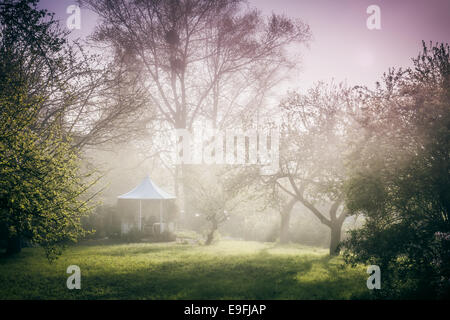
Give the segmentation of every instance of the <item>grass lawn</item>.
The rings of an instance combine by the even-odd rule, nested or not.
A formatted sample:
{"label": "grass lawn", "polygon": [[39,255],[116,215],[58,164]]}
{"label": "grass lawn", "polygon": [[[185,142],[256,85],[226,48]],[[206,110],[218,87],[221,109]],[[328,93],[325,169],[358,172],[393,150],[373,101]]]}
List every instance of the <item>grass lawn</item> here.
{"label": "grass lawn", "polygon": [[[211,246],[190,245],[173,243],[153,243],[106,245],[81,245],[68,248],[61,257],[52,264],[48,263],[42,250],[38,248],[27,248],[19,255],[8,259],[0,258],[0,299],[346,299],[367,297],[368,290],[366,286],[367,275],[364,267],[353,268],[343,267],[342,258],[329,258],[325,249],[295,245],[279,245],[272,243],[266,243],[235,241],[222,241]],[[66,270],[69,265],[78,265],[81,270],[81,290],[68,290],[66,286],[67,275]]]}

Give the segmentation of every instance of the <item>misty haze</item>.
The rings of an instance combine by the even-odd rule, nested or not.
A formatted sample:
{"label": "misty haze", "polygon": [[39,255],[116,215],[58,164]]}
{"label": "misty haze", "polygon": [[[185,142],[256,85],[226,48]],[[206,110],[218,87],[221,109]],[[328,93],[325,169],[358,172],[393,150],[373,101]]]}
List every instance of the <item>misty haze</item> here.
{"label": "misty haze", "polygon": [[[0,0],[0,300],[70,299],[197,300],[272,300],[449,299],[450,290],[450,147],[450,3],[446,1],[346,1],[140,0]],[[231,312],[264,315],[267,306],[234,306]],[[219,309],[188,304],[185,314],[216,314]]]}

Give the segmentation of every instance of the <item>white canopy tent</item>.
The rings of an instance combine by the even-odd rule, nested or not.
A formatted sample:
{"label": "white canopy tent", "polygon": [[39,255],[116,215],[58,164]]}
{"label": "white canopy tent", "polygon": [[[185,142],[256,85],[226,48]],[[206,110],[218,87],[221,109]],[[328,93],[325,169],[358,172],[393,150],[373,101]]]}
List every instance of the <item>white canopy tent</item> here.
{"label": "white canopy tent", "polygon": [[122,195],[118,196],[118,199],[131,200],[139,200],[139,210],[138,229],[142,231],[142,200],[159,200],[160,210],[160,224],[162,224],[162,201],[167,200],[176,199],[176,197],[159,188],[147,175],[142,182],[136,187],[132,190]]}

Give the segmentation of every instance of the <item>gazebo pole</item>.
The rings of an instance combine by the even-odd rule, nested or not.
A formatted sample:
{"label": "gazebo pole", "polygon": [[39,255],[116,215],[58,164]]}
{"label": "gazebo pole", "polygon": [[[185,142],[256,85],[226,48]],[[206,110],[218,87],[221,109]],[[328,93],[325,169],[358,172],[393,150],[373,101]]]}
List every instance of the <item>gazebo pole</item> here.
{"label": "gazebo pole", "polygon": [[142,210],[141,199],[139,199],[139,221],[138,225],[139,231],[142,231]]}
{"label": "gazebo pole", "polygon": [[160,233],[163,232],[162,219],[162,201],[160,198]]}

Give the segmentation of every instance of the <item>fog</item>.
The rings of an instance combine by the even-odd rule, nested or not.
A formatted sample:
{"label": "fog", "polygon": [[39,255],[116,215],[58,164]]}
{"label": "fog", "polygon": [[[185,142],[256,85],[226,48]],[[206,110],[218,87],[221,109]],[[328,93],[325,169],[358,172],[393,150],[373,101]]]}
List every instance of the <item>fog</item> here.
{"label": "fog", "polygon": [[[113,276],[136,288],[125,293],[134,298],[238,297],[271,299],[315,296],[340,299],[375,297],[392,298],[449,297],[450,223],[449,140],[450,63],[448,2],[434,0],[434,7],[419,1],[367,4],[363,1],[310,1],[173,0],[81,0],[74,3],[27,0],[0,1],[0,247],[5,249],[5,260],[25,250],[24,259],[10,260],[0,267],[12,291],[35,297],[34,287],[17,291],[14,272],[24,263],[34,267],[43,254],[49,263],[68,253],[67,263],[79,254],[81,266],[92,266],[91,281],[101,264],[104,289],[91,288],[87,297],[123,295],[122,287],[111,289]],[[206,271],[199,280],[207,285],[192,286],[192,276],[200,265]],[[361,287],[361,269],[368,265],[374,278]],[[207,277],[211,273],[225,289],[216,291]],[[157,289],[151,292],[143,287],[141,273]],[[322,285],[328,281],[336,288],[328,297]],[[43,266],[46,274],[62,265]],[[79,266],[70,264],[69,272],[82,272]],[[383,273],[383,291],[379,291],[380,269]],[[66,288],[80,290],[79,283]],[[241,293],[244,285],[250,294]]]}

